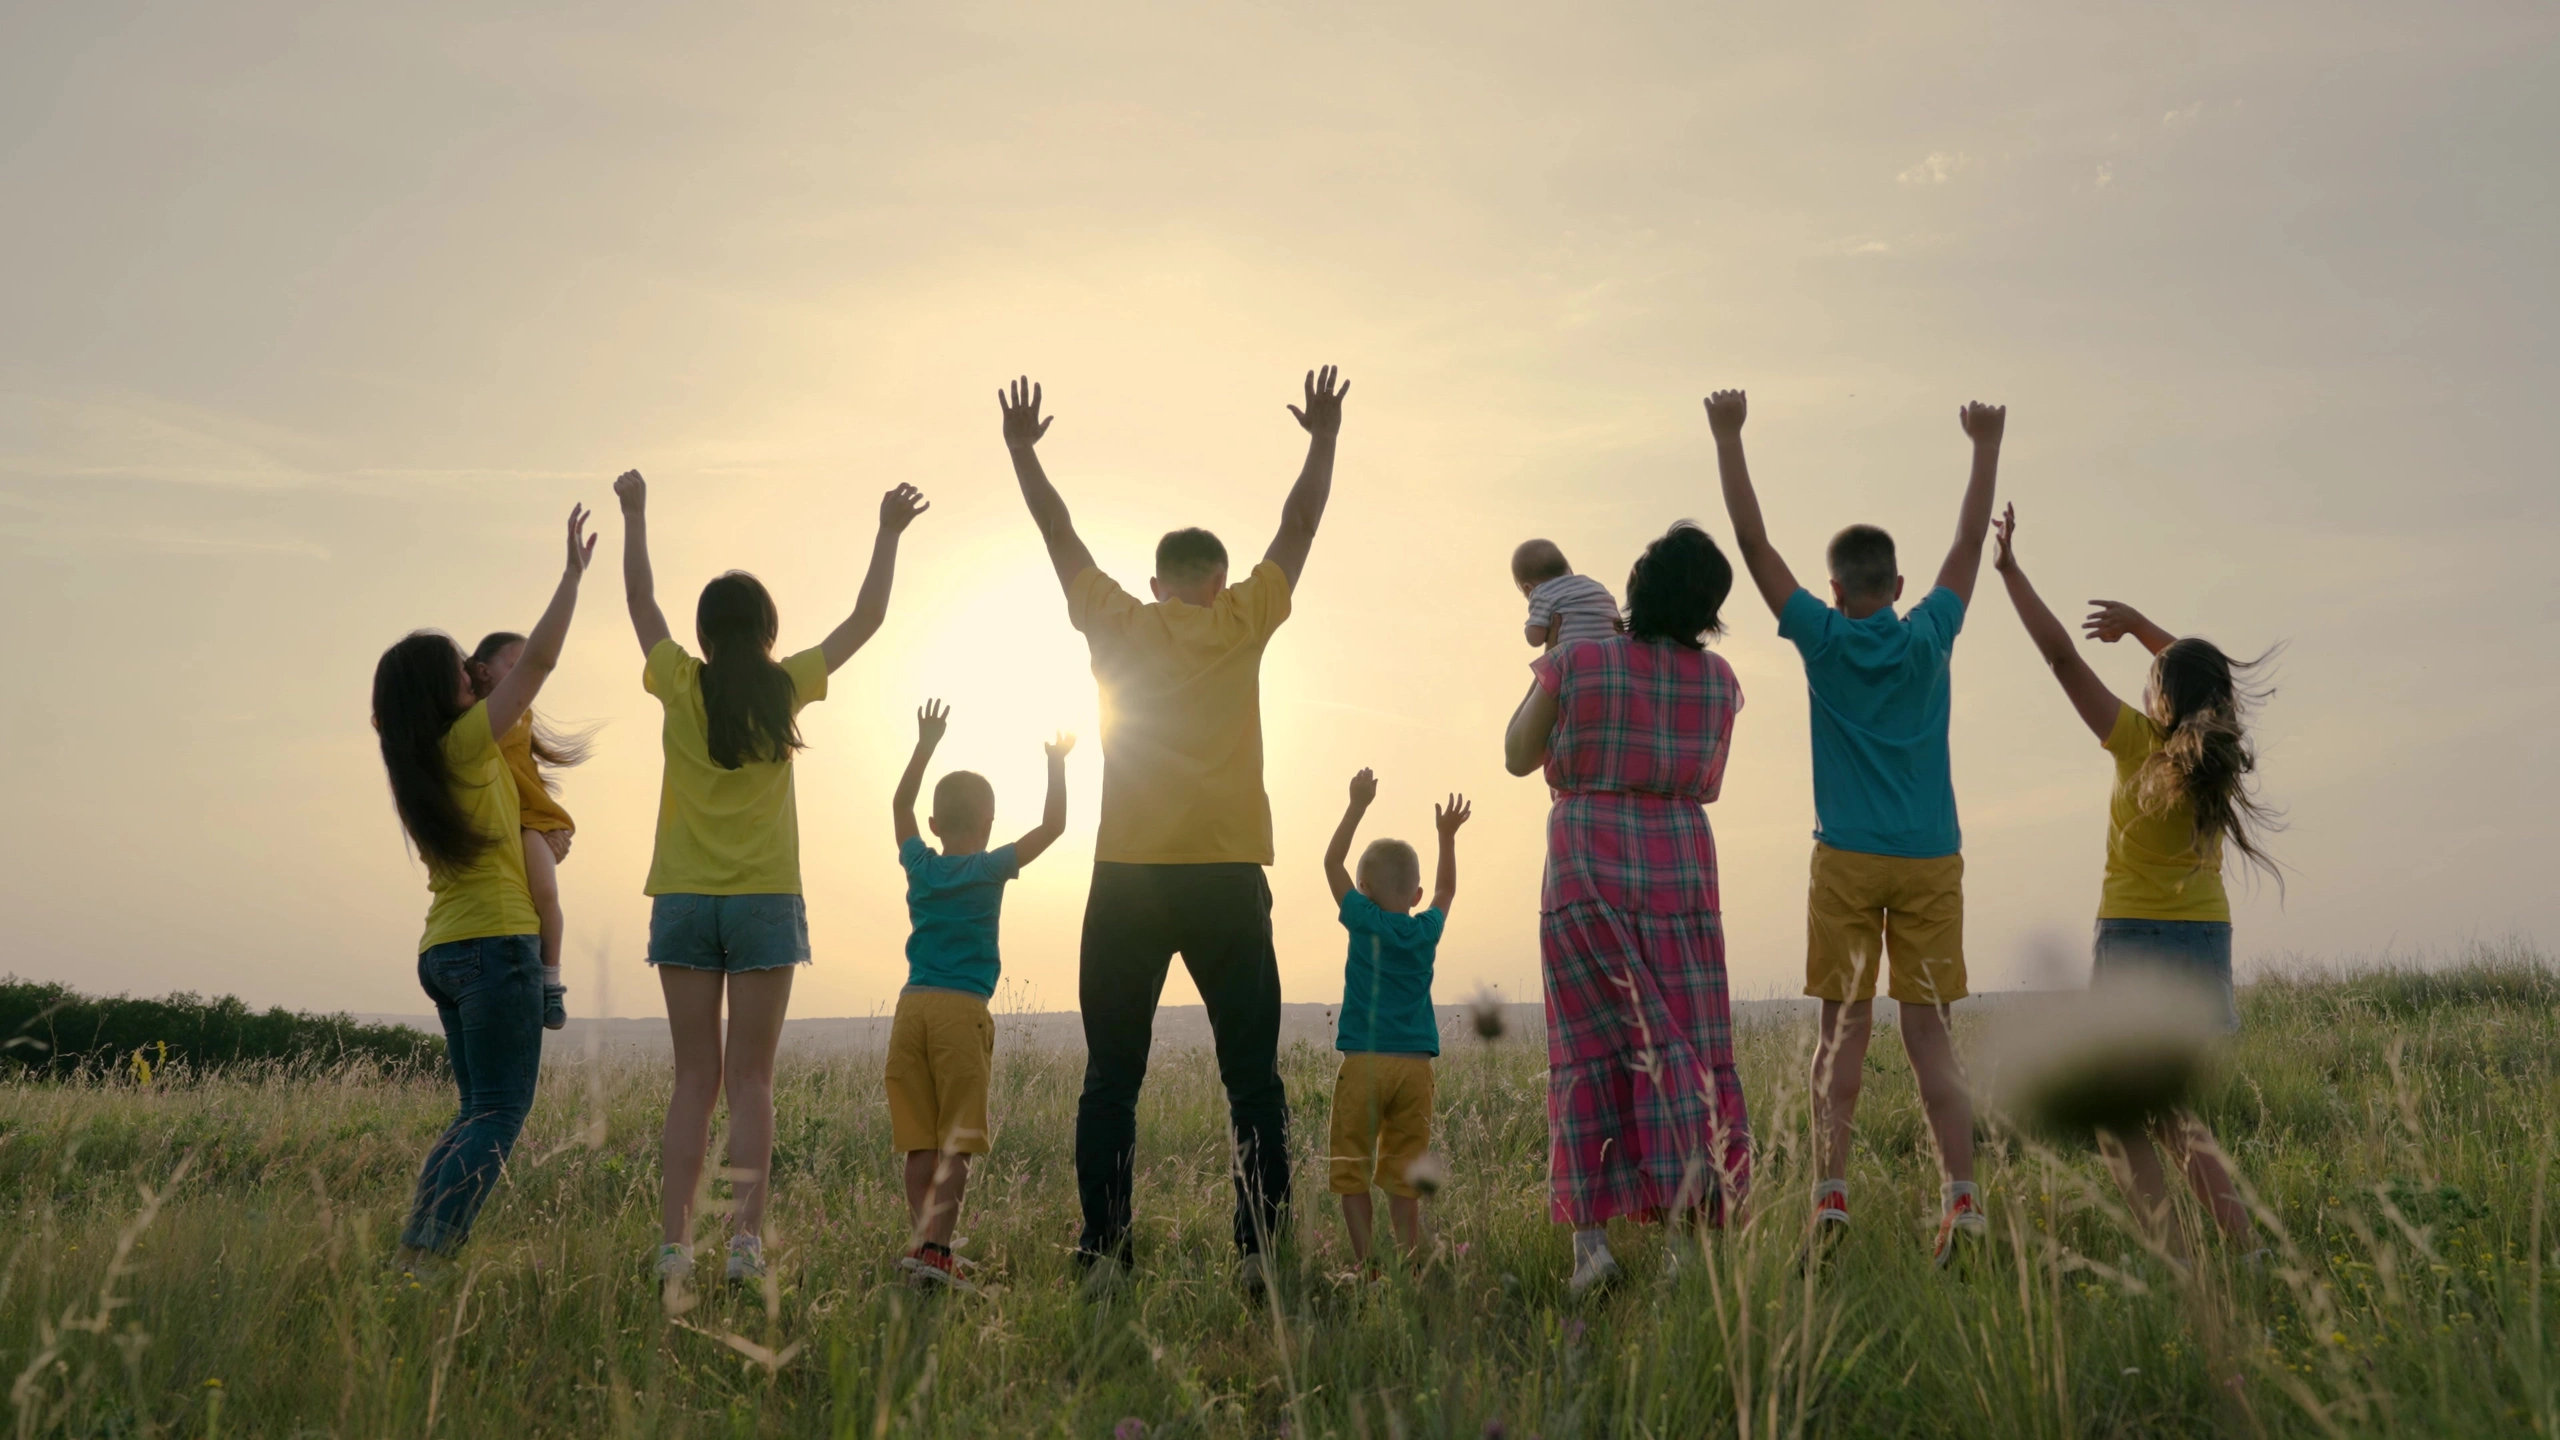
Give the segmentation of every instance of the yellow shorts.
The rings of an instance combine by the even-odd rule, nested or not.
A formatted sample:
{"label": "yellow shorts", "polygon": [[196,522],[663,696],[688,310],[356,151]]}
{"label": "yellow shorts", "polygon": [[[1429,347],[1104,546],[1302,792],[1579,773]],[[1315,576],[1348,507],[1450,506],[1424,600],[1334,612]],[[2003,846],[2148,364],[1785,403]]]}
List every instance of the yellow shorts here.
{"label": "yellow shorts", "polygon": [[1917,859],[1837,850],[1818,842],[1812,855],[1808,910],[1807,995],[1834,1001],[1863,1001],[1874,997],[1878,970],[1890,959],[1890,998],[1905,1004],[1946,1004],[1968,994],[1963,948],[1962,855]]}
{"label": "yellow shorts", "polygon": [[885,1081],[895,1149],[900,1152],[931,1151],[982,1155],[990,1149],[987,1109],[994,1027],[984,998],[952,990],[914,989],[900,994],[888,1045]]}
{"label": "yellow shorts", "polygon": [[1405,1180],[1406,1168],[1429,1149],[1434,1097],[1433,1061],[1429,1056],[1360,1052],[1343,1054],[1333,1099],[1330,1138],[1330,1190],[1338,1195],[1367,1194],[1374,1183],[1394,1197],[1413,1198],[1419,1192]]}

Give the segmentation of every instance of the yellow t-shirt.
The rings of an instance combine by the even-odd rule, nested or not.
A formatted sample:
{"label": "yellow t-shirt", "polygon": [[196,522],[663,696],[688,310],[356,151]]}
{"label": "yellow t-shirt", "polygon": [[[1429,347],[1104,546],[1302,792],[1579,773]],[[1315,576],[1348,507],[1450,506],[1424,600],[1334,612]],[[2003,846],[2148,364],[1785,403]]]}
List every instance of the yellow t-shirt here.
{"label": "yellow t-shirt", "polygon": [[2104,747],[2114,757],[2116,776],[2110,803],[2106,869],[2099,919],[2139,919],[2229,922],[2230,912],[2222,876],[2222,846],[2217,837],[2198,858],[2192,807],[2182,800],[2160,813],[2145,813],[2139,796],[2143,763],[2162,747],[2164,731],[2154,720],[2130,706],[2123,706]]}
{"label": "yellow t-shirt", "polygon": [[1176,600],[1141,604],[1096,568],[1084,569],[1067,587],[1070,623],[1087,637],[1100,694],[1105,767],[1096,850],[1097,861],[1151,864],[1274,863],[1271,813],[1263,786],[1258,667],[1266,642],[1290,613],[1289,581],[1277,563],[1266,560],[1204,608]]}
{"label": "yellow t-shirt", "polygon": [[539,920],[531,902],[525,874],[517,792],[491,728],[486,701],[474,705],[447,730],[442,746],[458,797],[475,830],[493,841],[469,867],[451,872],[429,865],[431,901],[419,950],[461,940],[539,933]]}
{"label": "yellow t-shirt", "polygon": [[[644,687],[661,701],[665,714],[662,736],[665,764],[653,862],[643,893],[724,895],[801,893],[794,780],[790,759],[748,762],[731,771],[713,762],[707,749],[707,724],[700,683],[702,663],[671,638],[659,641],[645,660]],[[813,647],[780,662],[795,686],[794,712],[825,697],[828,677],[823,651]]]}
{"label": "yellow t-shirt", "polygon": [[536,831],[574,831],[574,822],[549,789],[532,752],[533,717],[529,708],[500,740],[500,748],[517,791],[521,828]]}

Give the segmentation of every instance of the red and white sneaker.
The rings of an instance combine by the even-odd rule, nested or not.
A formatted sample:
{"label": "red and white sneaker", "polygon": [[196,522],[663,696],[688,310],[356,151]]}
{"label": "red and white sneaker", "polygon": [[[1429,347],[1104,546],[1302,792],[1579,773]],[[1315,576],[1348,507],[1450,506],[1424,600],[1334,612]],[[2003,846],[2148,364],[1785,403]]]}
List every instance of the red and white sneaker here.
{"label": "red and white sneaker", "polygon": [[1941,1269],[1949,1268],[1962,1245],[1979,1242],[1988,1235],[1987,1217],[1981,1208],[1977,1191],[1970,1183],[1948,1186],[1933,1254],[1934,1264]]}
{"label": "red and white sneaker", "polygon": [[948,1248],[923,1244],[910,1252],[898,1262],[909,1286],[920,1290],[941,1289],[974,1292],[976,1287],[962,1276],[960,1261]]}
{"label": "red and white sneaker", "polygon": [[1850,1219],[1844,1182],[1822,1182],[1816,1191],[1800,1268],[1809,1269],[1823,1262],[1848,1234]]}

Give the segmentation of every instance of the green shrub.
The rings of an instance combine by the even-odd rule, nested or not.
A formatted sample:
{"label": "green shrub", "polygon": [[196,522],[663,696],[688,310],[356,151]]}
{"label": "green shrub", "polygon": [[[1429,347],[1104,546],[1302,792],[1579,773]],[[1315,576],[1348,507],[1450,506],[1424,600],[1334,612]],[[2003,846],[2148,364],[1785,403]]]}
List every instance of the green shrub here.
{"label": "green shrub", "polygon": [[208,1000],[188,992],[155,999],[85,996],[62,985],[32,982],[0,976],[0,1073],[56,1078],[88,1074],[206,1073],[244,1064],[331,1068],[353,1064],[389,1071],[443,1064],[443,1038],[404,1026],[360,1022],[345,1014],[319,1015],[274,1008],[259,1013],[233,995]]}

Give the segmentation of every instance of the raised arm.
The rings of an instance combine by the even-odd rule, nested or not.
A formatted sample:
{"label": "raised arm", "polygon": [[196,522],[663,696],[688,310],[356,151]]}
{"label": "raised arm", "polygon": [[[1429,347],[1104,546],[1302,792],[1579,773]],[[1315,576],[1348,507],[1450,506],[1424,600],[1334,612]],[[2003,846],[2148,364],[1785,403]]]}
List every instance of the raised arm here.
{"label": "raised arm", "polygon": [[1047,763],[1047,784],[1042,821],[1015,842],[1017,866],[1030,864],[1064,834],[1067,821],[1067,803],[1065,759],[1076,743],[1076,736],[1060,731],[1053,741],[1043,745]]}
{"label": "raised arm", "polygon": [[842,666],[878,631],[886,616],[893,584],[898,546],[905,529],[931,506],[913,484],[902,484],[883,495],[879,515],[880,522],[869,567],[851,614],[823,640],[821,646],[827,670],[831,674]]}
{"label": "raised arm", "polygon": [[2110,600],[2094,600],[2087,602],[2096,608],[2081,622],[2086,637],[2113,644],[2128,634],[2132,635],[2152,654],[2157,656],[2177,640],[2175,635],[2152,621],[2130,605]]}
{"label": "raised arm", "polygon": [[999,388],[998,396],[1002,417],[1002,432],[1023,498],[1042,537],[1062,590],[1094,563],[1089,550],[1076,532],[1066,505],[1046,475],[1034,448],[1055,418],[1039,416],[1042,394],[1039,386],[1020,377],[1007,389]]}
{"label": "raised arm", "polygon": [[2077,651],[2066,628],[2039,597],[2014,556],[2015,518],[2012,504],[1997,524],[1995,566],[2031,639],[2082,719],[2103,743],[2112,733],[2122,705]]}
{"label": "raised arm", "polygon": [[567,523],[567,562],[549,605],[528,635],[519,662],[487,697],[488,717],[493,733],[503,736],[530,708],[541,687],[558,663],[575,608],[581,579],[592,555],[597,538],[583,532],[589,513],[581,506],[574,506]]}
{"label": "raised arm", "polygon": [[1353,888],[1353,879],[1347,867],[1349,851],[1357,830],[1366,810],[1375,798],[1377,783],[1372,769],[1364,768],[1350,780],[1348,807],[1328,843],[1324,858],[1324,869],[1332,897],[1337,906]]}
{"label": "raised arm", "polygon": [[1935,584],[1953,591],[1968,607],[1976,584],[1984,542],[1991,520],[2001,442],[2005,423],[2005,407],[1970,402],[1960,410],[1960,424],[1973,443],[1972,469],[1961,507],[1956,535]]}
{"label": "raised arm", "polygon": [[949,708],[937,700],[930,699],[916,713],[918,738],[910,759],[893,793],[892,802],[893,831],[900,846],[921,834],[914,811],[925,770],[947,727]]}
{"label": "raised arm", "polygon": [[1790,568],[1769,541],[1744,454],[1741,432],[1747,413],[1747,395],[1741,390],[1724,390],[1707,396],[1705,407],[1716,444],[1721,487],[1729,518],[1749,573],[1772,613],[1782,615],[1788,600],[1800,587]]}
{"label": "raised arm", "polygon": [[1471,816],[1471,805],[1463,795],[1453,793],[1445,806],[1435,806],[1435,826],[1438,838],[1436,875],[1431,907],[1440,910],[1445,917],[1453,902],[1457,884],[1457,873],[1454,841],[1455,833]]}
{"label": "raised arm", "polygon": [[1348,380],[1337,381],[1337,369],[1329,365],[1308,373],[1304,382],[1304,407],[1293,405],[1286,407],[1310,436],[1307,457],[1284,505],[1280,525],[1264,558],[1281,566],[1294,593],[1329,499],[1343,401],[1348,391]]}
{"label": "raised arm", "polygon": [[639,471],[629,469],[613,483],[625,525],[623,572],[627,606],[640,647],[647,656],[660,641],[670,638],[669,626],[654,596],[654,578],[648,551],[645,510],[646,484]]}

